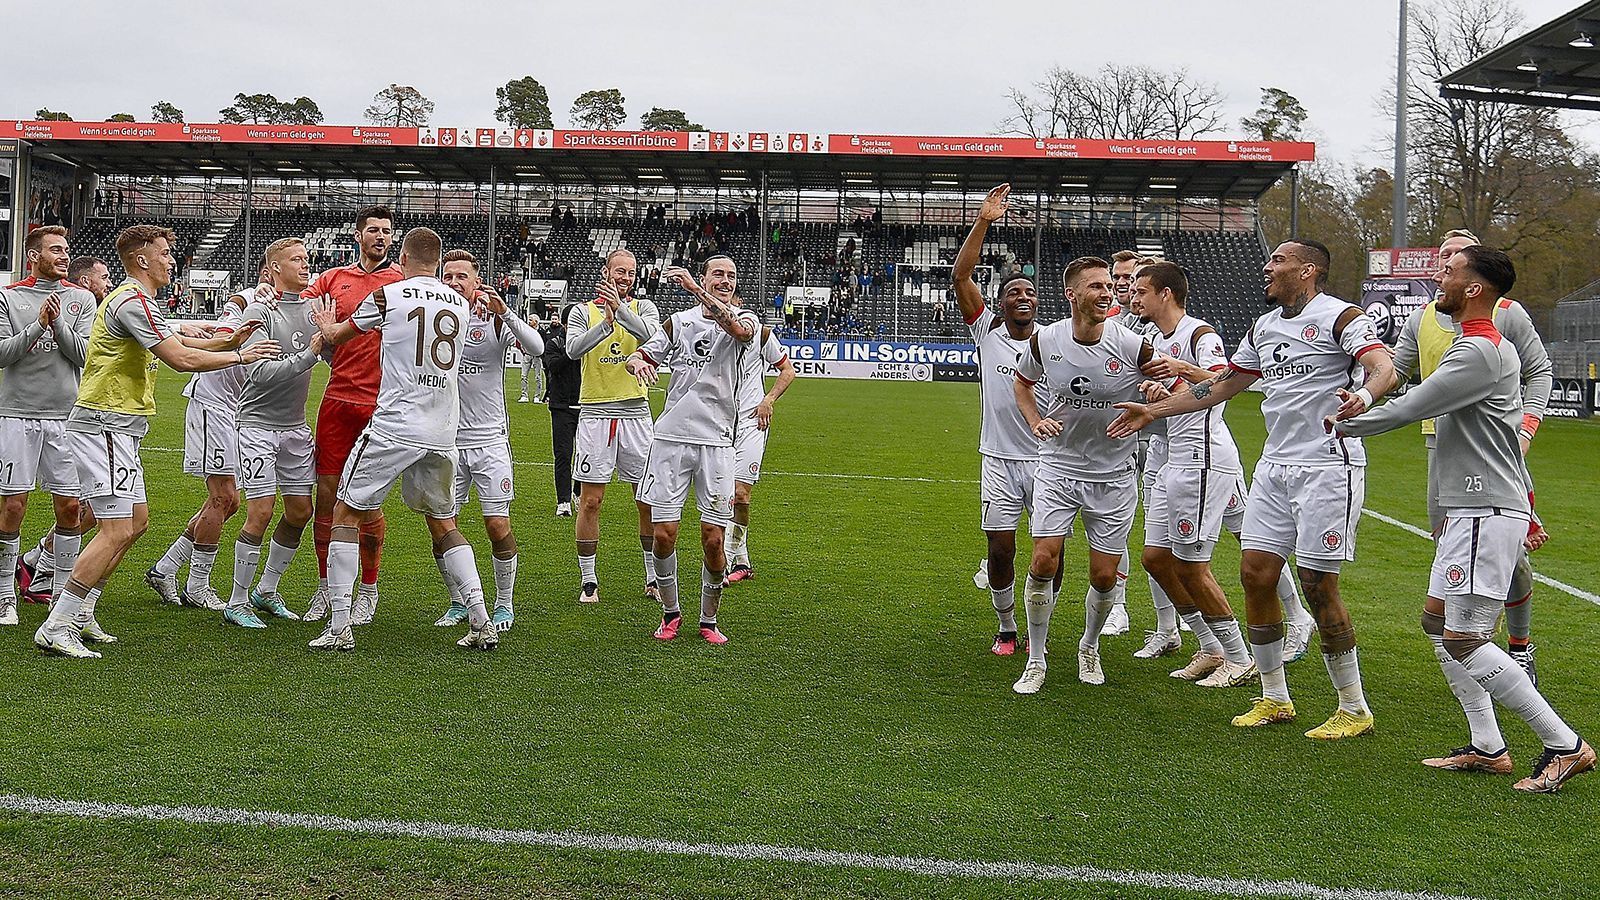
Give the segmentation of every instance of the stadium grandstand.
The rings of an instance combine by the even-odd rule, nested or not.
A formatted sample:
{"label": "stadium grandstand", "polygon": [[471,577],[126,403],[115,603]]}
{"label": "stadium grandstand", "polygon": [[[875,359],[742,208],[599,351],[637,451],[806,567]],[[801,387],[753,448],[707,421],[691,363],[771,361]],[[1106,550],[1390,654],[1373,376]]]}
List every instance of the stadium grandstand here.
{"label": "stadium grandstand", "polygon": [[[1238,339],[1257,309],[1256,283],[1266,250],[1255,212],[1260,195],[1314,153],[1309,143],[1136,142],[762,133],[617,133],[437,128],[258,128],[249,126],[47,122],[1,122],[0,168],[7,176],[11,223],[71,225],[75,251],[108,258],[117,229],[135,221],[167,225],[178,233],[174,311],[207,316],[217,298],[253,275],[251,259],[276,237],[304,236],[317,270],[351,261],[353,210],[374,201],[396,209],[398,230],[425,224],[489,262],[489,276],[539,312],[564,296],[582,296],[605,253],[626,246],[640,259],[642,293],[660,293],[660,270],[720,252],[736,259],[748,301],[788,337],[969,342],[950,293],[949,271],[975,197],[1002,180],[1013,184],[1016,212],[992,232],[979,275],[990,289],[1014,270],[1055,286],[1070,259],[1128,248],[1179,261],[1193,273],[1195,312],[1216,322],[1230,342]],[[14,277],[24,226],[6,234],[0,269]],[[1045,291],[1045,316],[1064,317],[1058,290]]]}

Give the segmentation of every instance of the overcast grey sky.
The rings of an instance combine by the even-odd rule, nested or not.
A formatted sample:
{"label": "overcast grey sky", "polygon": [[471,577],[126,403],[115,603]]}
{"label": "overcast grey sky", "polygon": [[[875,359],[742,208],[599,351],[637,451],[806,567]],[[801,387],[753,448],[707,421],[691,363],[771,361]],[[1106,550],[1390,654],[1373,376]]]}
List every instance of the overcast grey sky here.
{"label": "overcast grey sky", "polygon": [[[12,41],[11,70],[28,76],[0,80],[0,118],[29,118],[41,105],[89,120],[127,111],[146,121],[152,102],[169,99],[193,121],[213,121],[238,92],[312,97],[332,124],[359,124],[374,93],[391,82],[414,85],[436,103],[436,125],[493,125],[494,87],[530,73],[547,86],[559,128],[574,97],[586,89],[619,87],[627,99],[631,128],[650,106],[676,107],[713,130],[975,135],[992,133],[1007,114],[1006,89],[1031,82],[1052,64],[1088,71],[1108,61],[1188,67],[1195,76],[1216,82],[1227,99],[1231,132],[1255,108],[1261,86],[1278,86],[1299,97],[1309,111],[1320,157],[1381,165],[1393,127],[1376,99],[1393,80],[1397,0],[1350,0],[1340,3],[1197,0],[871,3],[833,0],[658,3],[419,2],[408,0],[355,4],[142,3],[93,0],[70,4],[69,20],[51,22],[52,39]],[[1578,0],[1516,0],[1526,13],[1525,31],[1571,9]],[[19,11],[21,29],[46,10],[35,5]]]}

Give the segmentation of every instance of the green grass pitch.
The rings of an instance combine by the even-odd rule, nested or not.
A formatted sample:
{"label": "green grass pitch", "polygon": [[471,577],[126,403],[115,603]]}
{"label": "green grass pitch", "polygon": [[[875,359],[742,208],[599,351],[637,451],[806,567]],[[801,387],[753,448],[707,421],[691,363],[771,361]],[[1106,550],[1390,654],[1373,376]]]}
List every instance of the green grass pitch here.
{"label": "green grass pitch", "polygon": [[[493,655],[456,650],[457,629],[433,628],[443,597],[421,522],[392,499],[377,623],[358,631],[356,653],[317,656],[304,648],[319,626],[272,622],[266,633],[225,627],[215,613],[160,606],[140,578],[203,499],[203,485],[180,471],[182,433],[181,378],[165,372],[145,458],[153,522],[100,601],[100,621],[123,640],[88,664],[39,656],[29,638],[45,610],[24,604],[22,627],[0,631],[0,793],[51,798],[231,808],[986,861],[1017,861],[1241,879],[1297,879],[1326,887],[1434,891],[1488,898],[1600,896],[1594,834],[1600,777],[1581,777],[1555,798],[1516,796],[1509,779],[1433,773],[1416,760],[1465,742],[1465,723],[1418,628],[1432,546],[1414,535],[1368,518],[1344,580],[1378,728],[1375,736],[1328,746],[1301,736],[1333,709],[1334,695],[1315,652],[1289,670],[1300,722],[1249,733],[1228,726],[1252,690],[1204,691],[1168,678],[1173,662],[1130,658],[1152,616],[1142,574],[1129,581],[1133,633],[1103,642],[1107,686],[1078,685],[1068,656],[1038,697],[1012,695],[1023,661],[988,655],[994,615],[970,579],[984,548],[977,526],[977,386],[802,380],[779,405],[750,537],[759,578],[728,589],[720,619],[732,643],[713,649],[688,630],[670,646],[650,639],[660,609],[641,597],[642,565],[626,486],[609,489],[599,563],[604,603],[580,607],[570,519],[553,518],[548,411],[543,406],[510,404],[518,483],[513,522],[522,548],[516,627]],[[50,897],[788,897],[1169,897],[1201,894],[1136,886],[910,875],[848,868],[336,834],[306,829],[80,819],[0,813],[0,895]],[[1555,538],[1534,558],[1537,571],[1592,592],[1598,587],[1596,425],[1550,420],[1531,457],[1543,515]],[[1592,649],[1600,607],[1540,585],[1533,602],[1542,688],[1579,731],[1600,739],[1600,663]],[[1412,523],[1424,523],[1422,438],[1410,429],[1371,441],[1367,507]],[[1067,580],[1054,624],[1058,647],[1079,635],[1086,562],[1081,535],[1067,545]],[[1251,465],[1264,437],[1255,398],[1234,402],[1228,417]],[[283,592],[301,610],[316,575],[308,537]],[[1500,715],[1521,774],[1538,752],[1532,733],[1506,713]],[[1237,543],[1225,537],[1214,566],[1237,604]],[[213,583],[225,591],[240,515],[226,529]],[[490,586],[488,555],[475,503],[462,518]],[[680,549],[688,599],[700,557],[690,527]],[[26,546],[44,529],[48,505],[36,495],[23,536]]]}

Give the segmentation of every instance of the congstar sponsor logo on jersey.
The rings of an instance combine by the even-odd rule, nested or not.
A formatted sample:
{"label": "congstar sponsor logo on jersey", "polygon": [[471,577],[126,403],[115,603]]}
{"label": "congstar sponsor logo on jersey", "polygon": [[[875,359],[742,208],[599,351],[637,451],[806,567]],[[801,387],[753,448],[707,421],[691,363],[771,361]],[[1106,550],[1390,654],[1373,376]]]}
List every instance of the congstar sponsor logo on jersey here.
{"label": "congstar sponsor logo on jersey", "polygon": [[1267,379],[1285,377],[1293,375],[1303,375],[1314,374],[1317,370],[1315,366],[1302,362],[1295,362],[1291,354],[1292,345],[1287,342],[1279,342],[1268,353],[1271,362],[1263,367],[1261,377]]}
{"label": "congstar sponsor logo on jersey", "polygon": [[1102,410],[1111,408],[1113,401],[1108,399],[1100,399],[1094,396],[1096,392],[1105,389],[1086,376],[1076,376],[1068,383],[1068,393],[1056,393],[1054,405],[1059,409],[1093,409]]}

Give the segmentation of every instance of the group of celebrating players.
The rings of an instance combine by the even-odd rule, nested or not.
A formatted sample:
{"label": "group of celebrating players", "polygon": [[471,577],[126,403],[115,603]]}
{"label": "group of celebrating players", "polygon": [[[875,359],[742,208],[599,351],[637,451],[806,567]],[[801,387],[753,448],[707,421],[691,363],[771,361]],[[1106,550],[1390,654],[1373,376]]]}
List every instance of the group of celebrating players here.
{"label": "group of celebrating players", "polygon": [[[144,579],[165,602],[217,610],[228,625],[261,630],[267,618],[328,622],[311,649],[352,650],[355,627],[373,620],[385,525],[381,505],[397,482],[406,505],[423,515],[449,600],[439,626],[469,625],[460,647],[490,650],[513,625],[518,549],[510,518],[514,482],[505,403],[505,360],[512,345],[535,359],[547,350],[537,320],[525,321],[482,279],[471,252],[444,249],[437,233],[425,227],[404,232],[397,261],[387,259],[395,237],[392,212],[376,205],[356,215],[357,262],[312,277],[306,244],[294,236],[271,243],[263,254],[258,285],[230,297],[214,325],[170,327],[153,299],[171,281],[173,233],[158,226],[132,226],[119,233],[115,247],[128,280],[111,289],[109,267],[93,257],[72,258],[65,228],[38,228],[24,242],[31,276],[0,291],[0,451],[0,573],[0,612],[0,625],[18,625],[17,594],[52,605],[33,641],[42,650],[75,658],[98,658],[84,643],[114,643],[94,614],[100,592],[149,519],[140,449],[155,409],[156,360],[187,373],[184,470],[206,480],[207,499]],[[754,576],[746,542],[750,503],[774,406],[795,376],[782,345],[739,300],[734,260],[713,255],[699,281],[680,268],[665,274],[698,302],[663,322],[651,301],[632,297],[637,263],[626,249],[609,255],[593,301],[572,305],[557,343],[583,370],[573,476],[582,485],[576,531],[581,602],[598,602],[598,516],[606,485],[615,474],[635,487],[645,559],[645,592],[663,605],[656,639],[673,640],[681,627],[675,543],[689,488],[696,491],[704,552],[698,632],[710,644],[727,643],[716,618],[724,584]],[[310,522],[321,580],[303,615],[293,612],[278,589]],[[473,549],[456,524],[472,489],[478,494],[493,555],[495,602],[486,604]],[[54,496],[56,527],[19,560],[28,493],[38,486]],[[242,491],[246,517],[234,546],[232,587],[224,599],[210,583],[223,526],[238,510]],[[662,415],[652,422],[647,393],[662,365],[673,372]],[[331,368],[313,429],[305,412],[317,363]],[[773,367],[780,375],[769,392],[763,376]]]}
{"label": "group of celebrating players", "polygon": [[[1423,763],[1444,770],[1511,773],[1513,762],[1492,710],[1496,699],[1526,721],[1544,743],[1543,752],[1517,790],[1547,793],[1595,765],[1595,752],[1551,707],[1537,690],[1526,614],[1532,581],[1526,555],[1546,539],[1532,508],[1532,484],[1523,460],[1541,419],[1551,388],[1549,361],[1524,309],[1505,297],[1516,279],[1511,260],[1465,232],[1452,232],[1441,247],[1437,299],[1411,316],[1395,352],[1378,339],[1364,311],[1324,292],[1331,258],[1326,247],[1310,239],[1292,239],[1273,249],[1263,270],[1269,311],[1257,319],[1230,359],[1214,327],[1187,313],[1188,277],[1178,264],[1122,250],[1110,260],[1078,257],[1065,267],[1062,286],[1071,318],[1038,325],[1038,286],[1020,274],[999,284],[999,313],[990,311],[973,276],[988,228],[1007,213],[1008,184],[987,195],[953,266],[957,300],[978,348],[982,396],[980,514],[990,553],[977,582],[988,587],[1000,628],[991,651],[1005,657],[1017,653],[1015,534],[1026,511],[1034,549],[1023,586],[1027,663],[1012,689],[1034,695],[1046,684],[1049,627],[1061,586],[1062,550],[1076,520],[1082,520],[1089,556],[1084,630],[1077,646],[1077,678],[1088,685],[1105,684],[1099,637],[1128,629],[1124,598],[1129,538],[1143,486],[1145,503],[1143,564],[1150,577],[1157,624],[1134,657],[1149,660],[1181,649],[1181,628],[1193,631],[1200,648],[1172,677],[1217,689],[1260,681],[1261,695],[1231,724],[1256,728],[1295,719],[1285,666],[1302,656],[1315,632],[1339,705],[1308,737],[1332,741],[1371,733],[1375,722],[1363,692],[1354,627],[1339,590],[1340,568],[1352,559],[1365,490],[1363,438],[1422,421],[1429,436],[1429,506],[1438,545],[1422,622],[1447,681],[1468,717],[1471,741]],[[1254,384],[1262,391],[1267,440],[1249,485],[1223,413],[1227,400]],[[1246,626],[1243,632],[1209,564],[1223,528],[1239,536]],[[1510,652],[1493,642],[1501,611],[1513,619]],[[1423,382],[1380,406],[1376,401],[1399,388],[1420,365]],[[1310,611],[1305,610],[1286,571],[1291,556]]]}
{"label": "group of celebrating players", "polygon": [[[1319,242],[1298,238],[1277,246],[1263,269],[1269,306],[1230,358],[1215,328],[1187,313],[1188,279],[1180,265],[1131,253],[1074,259],[1063,272],[1070,319],[1038,325],[1039,286],[1022,274],[1004,280],[993,313],[973,277],[988,227],[1007,213],[1007,184],[986,197],[953,266],[957,298],[978,349],[981,373],[981,524],[989,544],[983,582],[1000,624],[992,652],[1017,653],[1015,534],[1026,511],[1033,545],[1023,589],[1027,662],[1013,690],[1034,695],[1045,686],[1050,622],[1061,586],[1063,543],[1081,518],[1090,552],[1084,630],[1076,649],[1079,681],[1104,685],[1100,635],[1127,631],[1128,542],[1143,487],[1146,567],[1157,623],[1134,657],[1151,660],[1180,650],[1187,629],[1200,647],[1173,677],[1211,688],[1261,682],[1261,695],[1232,724],[1252,728],[1295,719],[1285,668],[1305,653],[1314,632],[1339,701],[1334,714],[1306,736],[1342,740],[1374,730],[1338,573],[1352,559],[1365,488],[1362,437],[1428,420],[1429,504],[1438,544],[1422,625],[1469,723],[1471,743],[1424,762],[1433,768],[1510,773],[1513,763],[1492,711],[1496,699],[1531,725],[1545,749],[1519,790],[1552,791],[1595,764],[1595,753],[1537,692],[1526,619],[1532,577],[1525,554],[1543,542],[1524,459],[1550,393],[1550,366],[1524,309],[1505,297],[1516,277],[1509,258],[1459,231],[1441,245],[1438,298],[1411,317],[1393,354],[1360,309],[1323,292],[1331,257]],[[508,349],[538,358],[548,342],[480,279],[478,260],[423,227],[405,231],[396,263],[391,211],[371,206],[356,216],[357,262],[312,277],[305,242],[285,237],[266,248],[258,285],[231,298],[214,326],[170,328],[152,298],[171,281],[173,233],[153,225],[123,229],[115,246],[128,280],[112,289],[106,264],[71,256],[64,228],[38,228],[25,239],[30,277],[0,292],[0,574],[17,569],[23,594],[53,602],[33,640],[43,650],[81,659],[100,656],[83,642],[115,642],[94,616],[99,593],[149,521],[140,446],[154,412],[156,361],[189,373],[184,470],[207,481],[207,499],[145,579],[164,601],[214,609],[232,626],[266,628],[263,617],[329,622],[310,648],[348,651],[376,611],[384,500],[398,481],[405,504],[424,516],[450,603],[436,625],[469,625],[458,646],[491,650],[513,623],[518,550],[509,515],[514,483],[503,387]],[[700,637],[714,645],[728,642],[716,619],[725,584],[754,576],[747,545],[750,503],[774,406],[795,376],[782,345],[740,301],[734,260],[713,255],[699,280],[677,267],[664,274],[697,302],[663,321],[651,300],[633,297],[637,261],[623,249],[608,255],[593,301],[572,304],[550,343],[583,367],[572,476],[580,485],[575,533],[581,602],[599,602],[599,513],[612,478],[630,483],[638,509],[645,592],[663,607],[655,638],[673,640],[682,625],[676,552],[681,511],[693,487],[701,525]],[[1249,485],[1222,411],[1227,400],[1253,384],[1262,389],[1267,441]],[[303,615],[292,612],[278,589],[310,521],[321,580]],[[493,554],[495,599],[486,603],[473,548],[457,528],[457,515],[476,488]],[[1242,629],[1209,563],[1222,529],[1239,536],[1246,627]],[[20,527],[34,487],[54,495],[55,528],[19,561]],[[223,524],[238,511],[241,490],[246,504],[227,598],[210,585]],[[315,366],[331,367],[313,430],[305,412]],[[17,583],[0,576],[0,625],[17,625]],[[653,421],[647,394],[663,365],[672,373],[662,415]],[[1501,611],[1511,620],[1510,652],[1493,642]],[[1422,384],[1378,406],[1420,367]]]}

